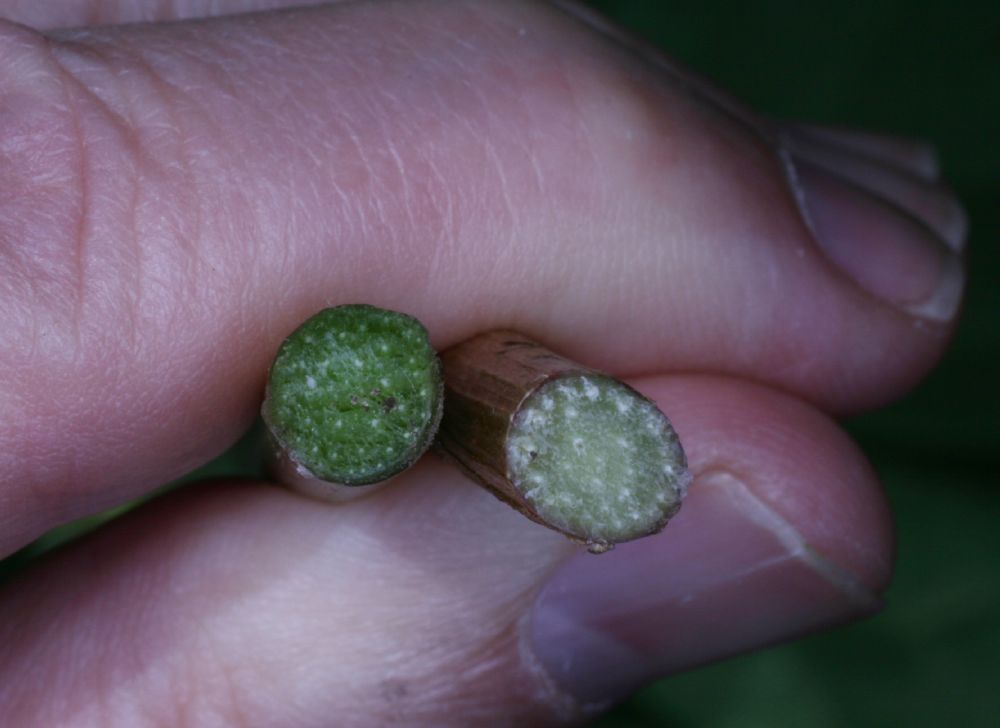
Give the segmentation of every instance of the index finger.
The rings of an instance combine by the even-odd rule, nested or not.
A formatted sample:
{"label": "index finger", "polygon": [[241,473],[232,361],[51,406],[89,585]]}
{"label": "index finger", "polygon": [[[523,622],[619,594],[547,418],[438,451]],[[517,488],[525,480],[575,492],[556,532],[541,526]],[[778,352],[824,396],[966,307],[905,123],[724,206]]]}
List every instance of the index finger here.
{"label": "index finger", "polygon": [[871,199],[855,231],[884,212],[874,244],[883,267],[918,250],[905,293],[917,301],[883,299],[844,273],[810,234],[775,149],[601,37],[541,4],[408,2],[356,3],[272,15],[66,33],[53,42],[13,25],[0,27],[0,117],[5,197],[0,200],[0,254],[6,273],[0,293],[7,324],[2,334],[3,548],[10,550],[53,524],[134,496],[207,460],[235,439],[255,414],[268,362],[281,338],[313,311],[340,302],[368,302],[420,317],[440,348],[493,326],[517,328],[582,362],[621,375],[670,370],[716,371],[764,381],[834,410],[858,409],[887,400],[917,380],[936,359],[947,339],[957,298],[939,299],[951,258],[929,233]]}

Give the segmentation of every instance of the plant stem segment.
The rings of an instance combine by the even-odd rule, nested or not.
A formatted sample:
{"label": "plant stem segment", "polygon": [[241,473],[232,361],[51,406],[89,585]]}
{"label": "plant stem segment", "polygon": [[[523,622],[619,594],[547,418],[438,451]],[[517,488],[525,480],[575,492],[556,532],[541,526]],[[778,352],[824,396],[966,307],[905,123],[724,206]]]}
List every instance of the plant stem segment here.
{"label": "plant stem segment", "polygon": [[669,421],[651,400],[614,378],[576,364],[513,332],[499,330],[476,337],[442,354],[446,404],[438,440],[439,449],[500,498],[530,518],[586,545],[597,554],[618,543],[657,533],[677,511],[691,479],[682,447]]}
{"label": "plant stem segment", "polygon": [[262,414],[278,453],[279,467],[291,472],[290,484],[310,493],[340,500],[344,493],[323,483],[353,487],[382,482],[413,464],[430,445],[441,418],[443,391],[439,361],[423,326],[410,316],[365,305],[347,305],[323,310],[305,322],[282,343],[270,371]]}

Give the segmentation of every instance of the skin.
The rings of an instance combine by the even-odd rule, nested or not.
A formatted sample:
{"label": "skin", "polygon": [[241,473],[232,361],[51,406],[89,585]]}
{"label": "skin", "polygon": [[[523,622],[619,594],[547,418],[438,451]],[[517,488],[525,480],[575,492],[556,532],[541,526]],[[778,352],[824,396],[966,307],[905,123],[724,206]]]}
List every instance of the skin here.
{"label": "skin", "polygon": [[[0,2],[0,16],[40,28],[220,15],[215,21],[41,32],[0,20],[0,311],[0,553],[10,553],[55,525],[136,497],[223,452],[253,420],[270,359],[284,335],[322,306],[362,301],[418,316],[441,349],[489,327],[514,327],[576,360],[623,377],[660,404],[681,434],[694,474],[729,472],[872,595],[884,589],[892,570],[891,520],[873,473],[831,417],[878,407],[904,394],[939,360],[954,322],[917,319],[860,288],[824,257],[800,215],[773,145],[780,122],[766,121],[693,75],[573,6],[515,2],[357,2],[255,17],[226,16],[292,2]],[[521,650],[524,620],[535,594],[575,550],[567,541],[525,520],[431,457],[370,498],[334,508],[263,483],[204,483],[156,502],[31,568],[0,591],[0,723],[15,725],[328,725],[433,725],[578,723],[591,710],[544,677]],[[911,205],[955,202],[937,182],[927,145],[833,131],[835,154],[923,181]],[[738,619],[729,619],[712,655],[669,654],[671,671],[761,645],[742,636]],[[712,511],[692,494],[679,535],[712,528]]]}

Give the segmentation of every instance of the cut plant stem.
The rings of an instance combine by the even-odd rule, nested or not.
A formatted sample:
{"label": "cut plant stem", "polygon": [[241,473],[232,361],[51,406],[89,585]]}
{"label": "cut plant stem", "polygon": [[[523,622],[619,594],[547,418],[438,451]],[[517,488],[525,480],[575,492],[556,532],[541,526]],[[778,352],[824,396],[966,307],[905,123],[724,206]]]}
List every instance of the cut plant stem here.
{"label": "cut plant stem", "polygon": [[446,403],[437,448],[502,499],[532,519],[587,545],[592,552],[604,552],[616,544],[659,532],[679,508],[691,479],[682,447],[670,423],[653,402],[619,380],[564,359],[514,331],[494,331],[471,339],[442,354]]}
{"label": "cut plant stem", "polygon": [[358,493],[359,487],[384,481],[413,464],[431,444],[441,418],[443,393],[439,358],[429,343],[426,330],[414,317],[366,305],[345,305],[320,311],[295,330],[282,344],[271,367],[262,414],[276,451],[278,476],[288,484],[311,495],[337,500]]}

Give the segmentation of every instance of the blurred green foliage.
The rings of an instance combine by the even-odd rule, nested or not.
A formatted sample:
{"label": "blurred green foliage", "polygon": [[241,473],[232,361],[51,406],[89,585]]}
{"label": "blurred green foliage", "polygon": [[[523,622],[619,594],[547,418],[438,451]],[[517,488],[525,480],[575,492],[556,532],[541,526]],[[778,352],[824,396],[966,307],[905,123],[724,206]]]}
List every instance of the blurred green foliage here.
{"label": "blurred green foliage", "polygon": [[1000,224],[1000,144],[993,138],[1000,129],[1000,10],[993,4],[933,0],[879,0],[869,3],[816,4],[796,2],[601,0],[593,4],[767,114],[927,137],[940,148],[945,174],[968,207],[972,224],[968,301],[953,347],[941,366],[914,393],[896,405],[850,422],[847,426],[876,465],[897,515],[899,551],[897,573],[882,614],[868,621],[665,680],[645,690],[596,724],[602,728],[635,728],[651,726],[774,727],[789,726],[1000,726],[1000,386],[996,385],[1000,347],[1000,252],[991,237]]}

